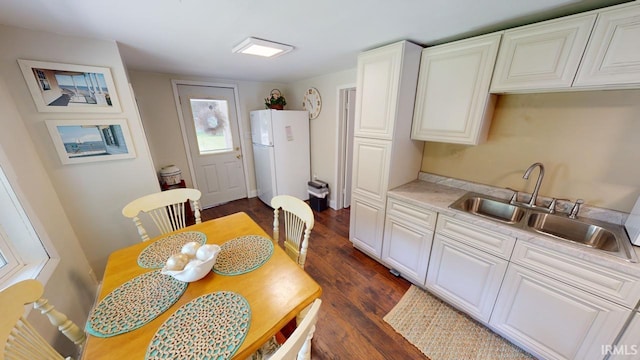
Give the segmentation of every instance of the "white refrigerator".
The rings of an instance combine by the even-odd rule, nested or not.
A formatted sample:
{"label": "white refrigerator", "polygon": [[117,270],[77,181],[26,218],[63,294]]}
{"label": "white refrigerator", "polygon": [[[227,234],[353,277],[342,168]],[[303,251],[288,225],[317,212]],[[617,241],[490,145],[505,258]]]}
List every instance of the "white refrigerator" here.
{"label": "white refrigerator", "polygon": [[251,129],[253,148],[255,173],[257,185],[257,196],[265,203],[270,206],[271,199],[275,196],[284,194],[293,196],[303,200],[308,200],[308,189],[307,184],[310,179],[310,153],[309,130],[309,116],[307,111],[273,110],[258,110],[250,112]]}

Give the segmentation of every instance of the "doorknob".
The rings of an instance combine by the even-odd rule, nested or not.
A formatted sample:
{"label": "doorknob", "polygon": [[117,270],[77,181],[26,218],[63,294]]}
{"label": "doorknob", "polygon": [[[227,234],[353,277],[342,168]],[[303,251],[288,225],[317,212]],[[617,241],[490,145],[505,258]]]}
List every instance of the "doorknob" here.
{"label": "doorknob", "polygon": [[240,154],[236,155],[237,160],[238,159],[241,159],[242,158],[242,154]]}

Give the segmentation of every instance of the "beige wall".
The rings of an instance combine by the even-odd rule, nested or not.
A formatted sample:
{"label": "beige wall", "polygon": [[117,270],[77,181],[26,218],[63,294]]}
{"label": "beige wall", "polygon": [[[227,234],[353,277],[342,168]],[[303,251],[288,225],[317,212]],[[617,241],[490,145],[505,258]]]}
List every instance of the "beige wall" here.
{"label": "beige wall", "polygon": [[[48,280],[44,295],[57,308],[78,324],[84,324],[95,299],[98,284],[90,274],[91,269],[77,237],[60,200],[38,154],[23,120],[16,107],[10,88],[6,84],[0,75],[0,125],[4,130],[0,132],[0,151],[8,163],[3,169],[36,230],[40,239],[53,245],[60,260],[54,272]],[[48,321],[45,317],[34,310],[29,317],[34,326],[60,351],[66,354],[75,354],[74,345],[60,334]]]}
{"label": "beige wall", "polygon": [[[124,66],[115,42],[65,36],[4,26],[0,26],[0,74],[4,79],[18,111],[46,171],[46,175],[51,181],[92,268],[98,279],[102,278],[103,271],[109,254],[116,250],[140,241],[133,223],[121,214],[122,207],[134,198],[160,190],[155,176],[141,122],[137,114]],[[120,113],[38,113],[16,59],[23,59],[106,67],[110,69],[122,110]],[[48,119],[88,120],[93,119],[127,119],[137,158],[121,160],[62,165],[45,124]],[[12,132],[13,128],[5,127],[5,131]]]}
{"label": "beige wall", "polygon": [[429,142],[425,144],[422,171],[497,186],[531,192],[537,177],[537,169],[528,181],[521,179],[525,169],[534,162],[542,162],[545,166],[546,174],[540,191],[541,195],[574,200],[581,197],[588,204],[595,206],[627,212],[631,210],[640,192],[640,90],[623,90],[515,95],[505,95],[499,97],[487,142],[478,146],[466,146]]}
{"label": "beige wall", "polygon": [[248,178],[250,185],[248,190],[250,198],[254,196],[256,187],[251,142],[249,112],[253,110],[264,109],[264,98],[268,96],[273,88],[279,88],[288,100],[287,86],[280,83],[267,83],[231,80],[158,73],[135,71],[129,71],[132,84],[138,104],[156,171],[164,166],[172,164],[179,167],[188,186],[192,186],[191,175],[189,169],[187,157],[172,88],[171,80],[183,80],[236,85],[238,89],[239,105],[240,110],[239,117],[244,145],[244,157],[247,162]]}
{"label": "beige wall", "polygon": [[322,109],[318,117],[310,122],[311,168],[311,175],[316,175],[318,179],[325,181],[329,184],[331,191],[329,200],[330,206],[335,207],[335,186],[337,182],[338,130],[338,115],[337,111],[338,101],[338,89],[347,86],[355,87],[356,79],[356,68],[303,80],[293,83],[287,97],[289,104],[286,109],[297,110],[302,110],[302,103],[305,90],[312,86],[319,90],[322,101]]}
{"label": "beige wall", "polygon": [[180,168],[187,184],[192,186],[186,153],[171,85],[171,80],[184,80],[215,83],[234,84],[238,86],[241,125],[244,130],[242,136],[246,146],[245,157],[247,163],[249,184],[249,196],[255,196],[255,178],[251,145],[249,111],[264,108],[263,101],[273,88],[279,88],[287,100],[286,110],[302,110],[302,102],[304,91],[309,87],[316,87],[321,94],[323,105],[319,118],[310,121],[311,165],[311,175],[316,174],[318,178],[328,182],[331,188],[336,183],[337,137],[337,110],[338,88],[347,85],[356,85],[356,68],[303,80],[291,84],[254,82],[198,77],[173,74],[154,73],[130,70],[129,74],[138,104],[156,170],[172,163]]}

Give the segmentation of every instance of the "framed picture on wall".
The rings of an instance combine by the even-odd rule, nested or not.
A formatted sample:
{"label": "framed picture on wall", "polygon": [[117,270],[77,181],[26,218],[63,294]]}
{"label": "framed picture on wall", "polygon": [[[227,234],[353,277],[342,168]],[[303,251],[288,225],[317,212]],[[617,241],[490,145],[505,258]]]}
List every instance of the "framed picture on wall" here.
{"label": "framed picture on wall", "polygon": [[39,112],[105,113],[119,113],[121,110],[112,76],[109,68],[25,60],[17,60],[37,108]]}
{"label": "framed picture on wall", "polygon": [[46,124],[61,162],[65,164],[70,164],[135,158],[135,152],[126,119],[117,119],[115,120],[45,120]]}

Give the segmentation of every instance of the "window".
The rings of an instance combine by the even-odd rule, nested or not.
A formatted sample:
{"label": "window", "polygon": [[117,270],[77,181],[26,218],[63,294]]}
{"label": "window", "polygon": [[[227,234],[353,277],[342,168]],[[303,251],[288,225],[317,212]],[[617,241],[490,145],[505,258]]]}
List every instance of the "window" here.
{"label": "window", "polygon": [[36,278],[51,259],[50,255],[40,239],[9,181],[2,166],[0,166],[0,288],[4,288],[10,284],[26,278]]}
{"label": "window", "polygon": [[232,151],[234,146],[229,121],[228,104],[227,100],[198,99],[191,99],[190,101],[199,150],[200,155],[218,153],[220,153]]}
{"label": "window", "polygon": [[0,227],[0,279],[7,277],[14,273],[21,265],[9,245],[9,240],[7,235],[2,227]]}

